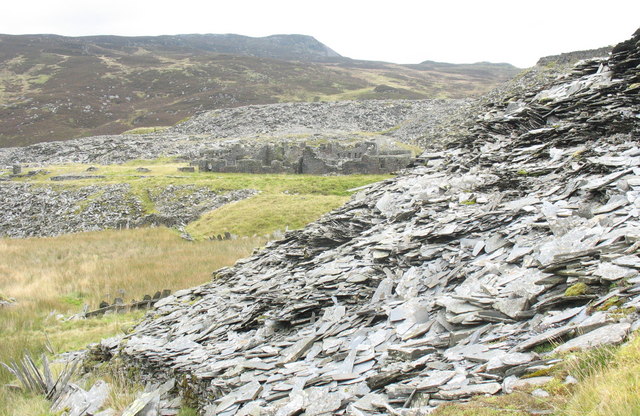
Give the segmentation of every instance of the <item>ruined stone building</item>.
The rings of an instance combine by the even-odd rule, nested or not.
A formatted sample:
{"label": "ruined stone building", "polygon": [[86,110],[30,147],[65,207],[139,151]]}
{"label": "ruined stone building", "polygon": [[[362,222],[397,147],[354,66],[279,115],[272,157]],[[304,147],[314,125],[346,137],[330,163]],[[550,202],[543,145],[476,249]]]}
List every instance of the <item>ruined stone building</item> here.
{"label": "ruined stone building", "polygon": [[412,162],[412,152],[385,141],[363,141],[355,143],[340,143],[336,141],[310,144],[305,142],[254,143],[243,141],[224,143],[220,147],[202,152],[197,163],[200,171],[223,172],[262,173],[334,174],[367,174],[388,173],[405,168]]}

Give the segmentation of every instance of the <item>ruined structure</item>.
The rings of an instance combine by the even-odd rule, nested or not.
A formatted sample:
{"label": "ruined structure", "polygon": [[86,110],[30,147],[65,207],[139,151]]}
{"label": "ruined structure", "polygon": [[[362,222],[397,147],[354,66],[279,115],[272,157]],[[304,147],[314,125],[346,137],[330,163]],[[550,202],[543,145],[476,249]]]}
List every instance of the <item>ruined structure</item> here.
{"label": "ruined structure", "polygon": [[201,171],[263,173],[331,174],[369,174],[390,173],[407,167],[413,160],[411,151],[401,148],[389,141],[380,139],[375,141],[361,141],[344,144],[334,140],[316,144],[298,141],[282,141],[263,144],[247,141],[228,141],[222,143],[214,149],[203,151],[196,163]]}

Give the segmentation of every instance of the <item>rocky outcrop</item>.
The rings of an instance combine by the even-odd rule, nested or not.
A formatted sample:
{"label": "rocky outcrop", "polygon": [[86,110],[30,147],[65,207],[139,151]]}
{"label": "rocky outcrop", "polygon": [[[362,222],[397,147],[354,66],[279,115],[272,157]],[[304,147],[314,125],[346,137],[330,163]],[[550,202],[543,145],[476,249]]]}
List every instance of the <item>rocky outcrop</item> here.
{"label": "rocky outcrop", "polygon": [[359,192],[348,204],[299,231],[290,232],[254,256],[215,273],[212,283],[175,293],[156,304],[156,309],[126,339],[104,341],[98,349],[103,357],[119,356],[152,381],[177,377],[207,415],[262,414],[405,414],[426,411],[445,402],[465,400],[472,396],[510,391],[522,376],[551,367],[560,360],[541,351],[569,351],[623,341],[628,333],[639,328],[640,286],[640,197],[639,96],[640,30],[632,39],[615,47],[610,59],[585,62],[550,88],[526,93],[510,103],[494,103],[472,133],[445,149],[424,154],[428,164]]}
{"label": "rocky outcrop", "polygon": [[536,64],[537,66],[574,64],[581,60],[586,60],[595,58],[608,57],[613,47],[609,46],[595,49],[585,50],[562,53],[558,55],[552,55],[540,58]]}
{"label": "rocky outcrop", "polygon": [[144,209],[142,196],[134,193],[129,184],[78,186],[65,187],[61,186],[43,186],[9,182],[0,184],[0,204],[3,208],[3,214],[0,218],[0,236],[18,238],[48,236],[54,236],[68,233],[109,229],[131,228],[146,225],[180,226],[197,219],[202,213],[212,210],[230,202],[246,198],[255,194],[254,190],[242,190],[219,194],[207,188],[191,186],[169,186],[147,190],[147,198],[154,206],[153,213],[148,212]]}

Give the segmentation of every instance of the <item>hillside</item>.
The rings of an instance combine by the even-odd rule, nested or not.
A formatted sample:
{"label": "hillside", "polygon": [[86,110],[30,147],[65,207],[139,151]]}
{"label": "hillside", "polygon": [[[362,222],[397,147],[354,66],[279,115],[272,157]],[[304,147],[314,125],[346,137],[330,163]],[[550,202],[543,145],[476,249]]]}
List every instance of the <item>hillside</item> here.
{"label": "hillside", "polygon": [[[569,414],[637,414],[637,378],[632,373],[613,382],[620,396],[587,395],[589,402],[551,397],[555,393],[569,395],[577,381],[563,366],[580,360],[571,354],[594,347],[612,348],[640,328],[639,222],[640,162],[638,143],[640,29],[631,39],[614,47],[610,58],[582,62],[558,80],[486,106],[482,120],[455,140],[423,155],[428,164],[361,190],[347,204],[301,230],[291,232],[253,256],[215,273],[212,282],[179,292],[156,303],[156,308],[129,334],[102,342],[91,354],[92,360],[119,365],[151,386],[136,406],[170,411],[176,394],[206,415],[263,414],[422,414],[479,396],[523,390],[524,408],[493,409],[492,414],[550,414],[564,406]],[[612,370],[631,361],[637,370],[637,355],[628,356],[618,364],[602,357]]]}
{"label": "hillside", "polygon": [[342,57],[311,37],[298,35],[279,35],[262,38],[252,38],[234,35],[190,35],[147,37],[100,36],[72,38],[53,35],[0,35],[0,147],[16,146],[54,140],[64,140],[91,135],[116,134],[135,128],[154,126],[170,126],[199,111],[247,105],[294,101],[331,101],[349,99],[397,99],[460,98],[480,95],[515,75],[518,69],[506,64],[438,65],[401,65],[379,62],[357,61]]}

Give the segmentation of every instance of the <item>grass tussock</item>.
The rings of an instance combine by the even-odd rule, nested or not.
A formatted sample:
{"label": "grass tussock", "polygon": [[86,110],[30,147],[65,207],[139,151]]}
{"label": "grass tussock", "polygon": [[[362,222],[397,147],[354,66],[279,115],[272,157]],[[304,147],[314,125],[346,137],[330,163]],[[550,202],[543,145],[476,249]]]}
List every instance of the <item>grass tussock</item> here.
{"label": "grass tussock", "polygon": [[557,400],[546,398],[537,398],[532,396],[527,392],[515,392],[508,395],[475,398],[470,403],[444,405],[438,408],[432,415],[437,416],[529,416],[533,414],[550,414],[545,412],[553,411],[556,404]]}
{"label": "grass tussock", "polygon": [[612,348],[608,347],[605,353],[596,355],[594,360],[578,360],[575,366],[586,376],[578,386],[561,415],[566,416],[617,416],[640,415],[640,336],[636,336],[633,340],[612,352]]}

